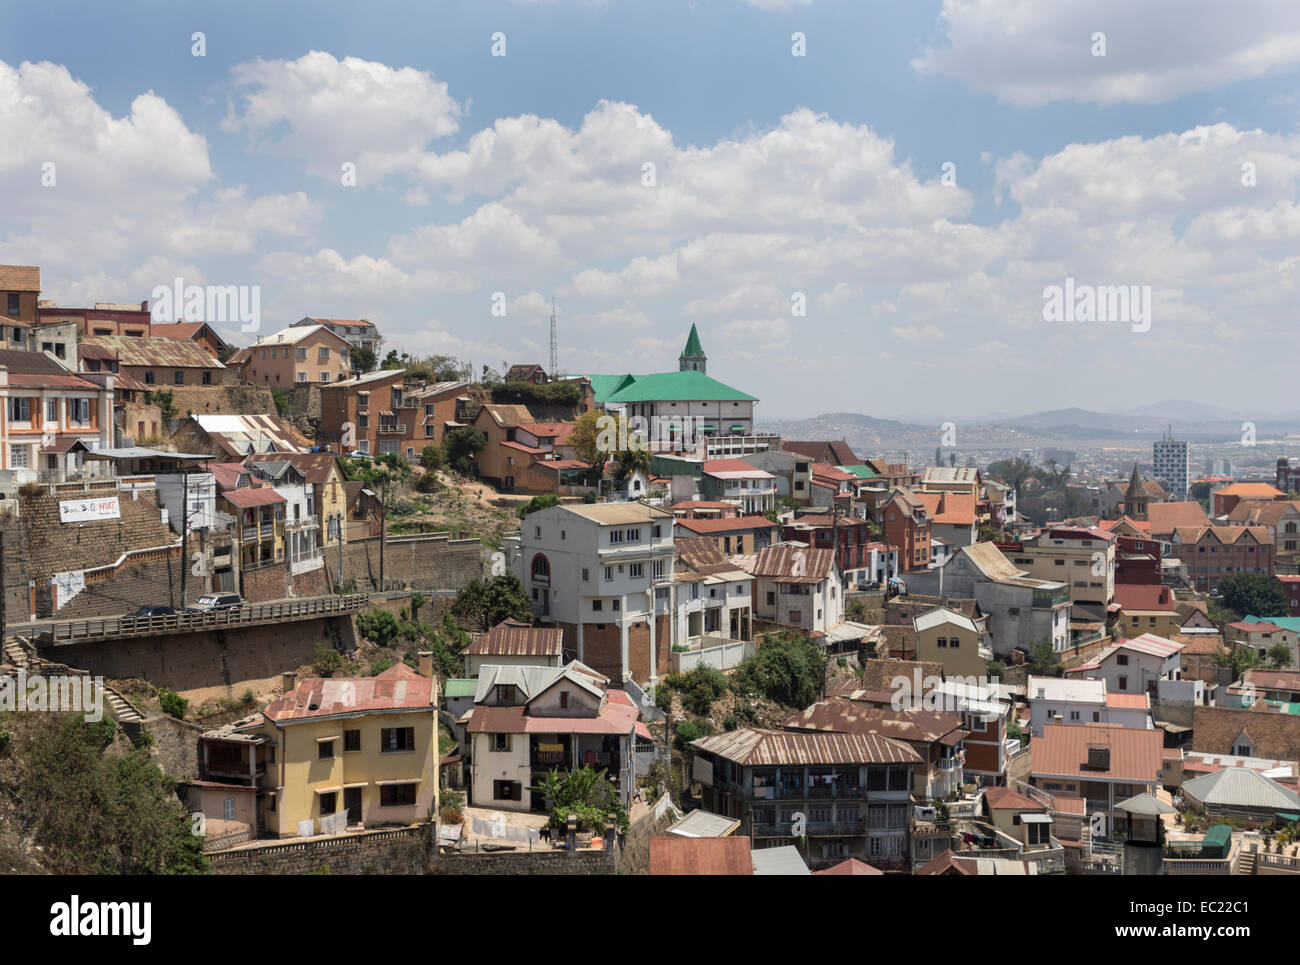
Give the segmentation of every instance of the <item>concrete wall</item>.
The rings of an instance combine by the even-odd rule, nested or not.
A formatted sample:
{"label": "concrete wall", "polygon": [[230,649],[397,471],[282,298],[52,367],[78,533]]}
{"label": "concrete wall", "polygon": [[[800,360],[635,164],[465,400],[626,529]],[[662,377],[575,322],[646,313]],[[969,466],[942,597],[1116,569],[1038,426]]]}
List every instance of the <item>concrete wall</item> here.
{"label": "concrete wall", "polygon": [[[388,537],[384,553],[384,575],[387,582],[409,583],[413,588],[422,590],[461,589],[473,581],[484,577],[481,543],[476,539],[452,540],[442,534],[422,537]],[[380,565],[379,537],[349,540],[343,549],[342,584],[355,579],[358,590],[373,589],[379,581]],[[330,588],[338,588],[340,581],[337,550],[324,553]]]}
{"label": "concrete wall", "polygon": [[38,647],[38,653],[44,658],[87,670],[91,674],[116,679],[144,678],[156,686],[170,688],[196,702],[215,697],[235,697],[246,688],[269,689],[279,686],[281,673],[312,662],[317,642],[342,643],[348,650],[355,647],[355,634],[350,617],[333,617],[215,631],[176,634],[112,641]]}

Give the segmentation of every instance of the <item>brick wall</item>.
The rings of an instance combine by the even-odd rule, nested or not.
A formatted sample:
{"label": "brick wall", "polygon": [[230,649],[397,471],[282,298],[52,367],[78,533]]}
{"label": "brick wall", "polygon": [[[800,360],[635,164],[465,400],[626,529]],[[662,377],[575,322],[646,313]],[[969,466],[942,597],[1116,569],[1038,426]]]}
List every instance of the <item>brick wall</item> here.
{"label": "brick wall", "polygon": [[[613,623],[605,623],[602,630],[595,624],[586,624],[583,628],[583,647],[581,659],[584,664],[616,681],[622,680],[622,660],[620,631],[618,625]],[[566,639],[565,646],[569,645]]]}
{"label": "brick wall", "polygon": [[[384,575],[388,582],[397,581],[421,590],[462,589],[472,581],[483,578],[482,546],[478,540],[451,540],[445,536],[434,535],[425,537],[388,537],[384,553]],[[343,551],[342,583],[355,580],[359,590],[374,588],[378,584],[380,569],[379,537],[349,540]],[[329,586],[339,586],[337,554],[328,551],[325,555]]]}
{"label": "brick wall", "polygon": [[435,875],[610,875],[616,873],[615,851],[583,850],[571,852],[561,850],[521,852],[467,852],[442,854],[430,859],[428,873]]}
{"label": "brick wall", "polygon": [[327,580],[325,568],[320,567],[314,570],[292,576],[292,588],[294,597],[302,597],[328,595],[331,591]]}
{"label": "brick wall", "polygon": [[168,605],[179,609],[196,601],[207,589],[203,579],[190,575],[187,579],[184,604],[181,599],[180,573],[181,563],[178,552],[169,557],[124,564],[111,578],[86,583],[85,588],[59,609],[55,615],[59,619],[79,619],[88,617],[131,613],[146,605]]}
{"label": "brick wall", "polygon": [[245,600],[251,602],[262,602],[285,598],[288,594],[286,565],[281,560],[278,564],[241,571],[242,594]]}

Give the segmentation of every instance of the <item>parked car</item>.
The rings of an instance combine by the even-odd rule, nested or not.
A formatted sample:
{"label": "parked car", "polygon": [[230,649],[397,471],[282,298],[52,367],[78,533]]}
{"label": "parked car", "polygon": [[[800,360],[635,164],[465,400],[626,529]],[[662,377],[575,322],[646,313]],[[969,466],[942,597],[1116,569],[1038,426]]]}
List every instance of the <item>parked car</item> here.
{"label": "parked car", "polygon": [[202,612],[238,608],[244,602],[239,593],[220,593],[218,594],[208,594],[201,597],[187,609],[191,611]]}
{"label": "parked car", "polygon": [[354,450],[347,454],[350,459],[363,458],[368,459],[372,458],[369,452],[358,450]]}
{"label": "parked car", "polygon": [[177,612],[173,607],[166,605],[150,605],[139,608],[133,615],[136,617],[149,617],[173,615]]}

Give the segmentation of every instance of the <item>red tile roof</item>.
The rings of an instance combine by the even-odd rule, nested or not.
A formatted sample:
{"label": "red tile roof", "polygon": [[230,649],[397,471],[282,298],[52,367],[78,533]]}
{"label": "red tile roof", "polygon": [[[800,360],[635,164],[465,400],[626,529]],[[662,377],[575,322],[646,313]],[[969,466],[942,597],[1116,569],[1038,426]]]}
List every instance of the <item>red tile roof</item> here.
{"label": "red tile roof", "polygon": [[856,858],[850,858],[844,861],[823,870],[813,873],[817,875],[861,875],[872,876],[883,875],[884,872]]}
{"label": "red tile roof", "polygon": [[1038,802],[1019,794],[1007,787],[993,787],[985,791],[985,801],[991,809],[1000,809],[1046,811],[1046,807]]}

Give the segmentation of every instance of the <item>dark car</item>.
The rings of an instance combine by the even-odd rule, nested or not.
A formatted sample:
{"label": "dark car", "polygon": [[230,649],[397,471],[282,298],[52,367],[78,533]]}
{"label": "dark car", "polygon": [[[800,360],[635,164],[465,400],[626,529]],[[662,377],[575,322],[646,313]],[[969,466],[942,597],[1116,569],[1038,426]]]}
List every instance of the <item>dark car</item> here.
{"label": "dark car", "polygon": [[203,595],[187,609],[191,611],[203,612],[236,608],[243,605],[242,597],[237,593],[218,593]]}
{"label": "dark car", "polygon": [[166,605],[152,605],[142,607],[134,613],[134,617],[148,617],[174,615],[177,611],[173,607]]}

